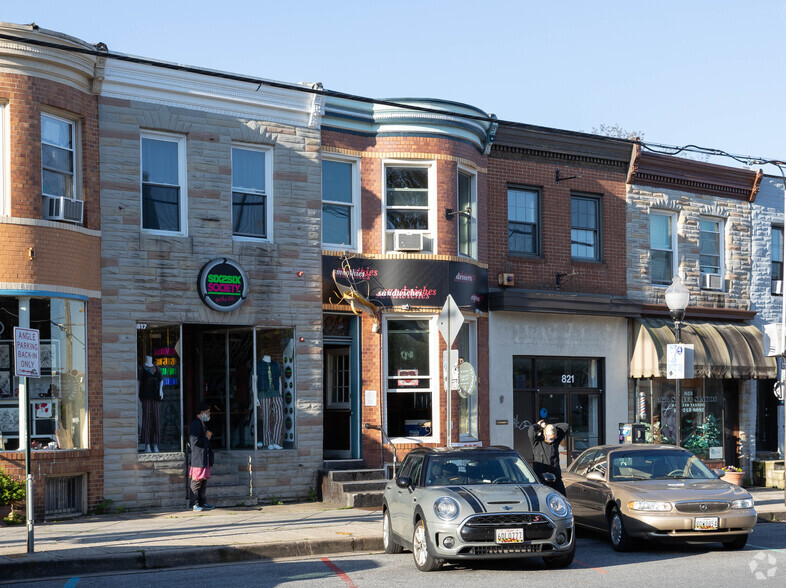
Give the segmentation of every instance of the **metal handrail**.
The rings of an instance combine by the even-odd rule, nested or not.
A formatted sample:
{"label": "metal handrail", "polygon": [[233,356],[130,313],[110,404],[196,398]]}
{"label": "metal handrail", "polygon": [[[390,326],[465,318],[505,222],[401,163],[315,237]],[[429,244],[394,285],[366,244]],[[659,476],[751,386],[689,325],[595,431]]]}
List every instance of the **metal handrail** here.
{"label": "metal handrail", "polygon": [[[388,444],[391,446],[393,454],[393,477],[395,480],[396,474],[396,465],[397,461],[396,448],[384,430],[380,425],[373,425],[368,422],[364,423],[364,428],[367,430],[371,429],[380,431],[383,439],[383,445]],[[384,457],[383,459],[383,466],[384,464]]]}

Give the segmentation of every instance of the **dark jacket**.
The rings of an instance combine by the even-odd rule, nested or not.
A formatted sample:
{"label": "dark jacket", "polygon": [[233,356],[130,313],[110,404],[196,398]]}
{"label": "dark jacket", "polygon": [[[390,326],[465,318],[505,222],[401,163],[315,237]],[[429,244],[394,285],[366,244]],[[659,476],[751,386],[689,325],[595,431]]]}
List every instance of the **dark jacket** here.
{"label": "dark jacket", "polygon": [[533,466],[537,474],[546,471],[552,472],[560,478],[559,445],[571,428],[567,423],[555,423],[556,433],[556,440],[552,443],[545,442],[542,428],[537,424],[533,424],[527,429],[533,452]]}
{"label": "dark jacket", "polygon": [[213,465],[213,454],[210,442],[206,435],[207,429],[206,425],[201,419],[197,418],[190,424],[190,449],[191,453],[190,464],[192,467],[205,468]]}
{"label": "dark jacket", "polygon": [[154,367],[152,373],[144,367],[140,367],[138,375],[139,385],[139,396],[140,400],[153,400],[160,401],[161,399],[160,394],[161,374],[158,367]]}

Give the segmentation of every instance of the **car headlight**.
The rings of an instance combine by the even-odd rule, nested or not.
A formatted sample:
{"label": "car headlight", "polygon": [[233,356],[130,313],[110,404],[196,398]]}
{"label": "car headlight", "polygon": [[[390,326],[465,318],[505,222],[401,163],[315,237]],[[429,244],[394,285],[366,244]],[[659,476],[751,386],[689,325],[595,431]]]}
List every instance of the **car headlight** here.
{"label": "car headlight", "polygon": [[667,512],[672,510],[672,504],[668,502],[658,501],[640,500],[642,501],[632,501],[628,502],[628,507],[630,510],[643,511]]}
{"label": "car headlight", "polygon": [[559,517],[565,517],[569,516],[571,511],[568,503],[562,495],[554,493],[556,494],[550,494],[547,498],[547,503],[549,508],[553,514]]}
{"label": "car headlight", "polygon": [[451,520],[457,517],[459,510],[459,505],[453,498],[447,497],[439,497],[434,504],[434,512],[441,520]]}
{"label": "car headlight", "polygon": [[745,498],[747,499],[742,499],[731,501],[731,509],[748,509],[754,507],[754,500],[751,498]]}

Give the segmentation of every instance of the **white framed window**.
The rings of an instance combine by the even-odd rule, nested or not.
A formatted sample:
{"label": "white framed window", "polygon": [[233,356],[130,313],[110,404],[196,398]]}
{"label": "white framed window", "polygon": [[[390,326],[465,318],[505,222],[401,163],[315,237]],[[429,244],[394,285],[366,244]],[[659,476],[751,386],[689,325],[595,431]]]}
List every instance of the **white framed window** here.
{"label": "white framed window", "polygon": [[361,247],[360,234],[360,160],[356,158],[341,158],[332,156],[323,157],[322,166],[322,244],[328,247],[340,247],[344,249],[359,251]]}
{"label": "white framed window", "polygon": [[395,442],[412,443],[414,438],[418,442],[436,442],[439,438],[439,368],[437,360],[438,345],[436,319],[434,315],[420,316],[404,316],[388,317],[384,323],[385,417],[387,435]]}
{"label": "white framed window", "polygon": [[477,259],[478,253],[477,210],[477,174],[459,165],[457,173],[457,196],[458,212],[454,217],[458,219],[458,249],[459,255]]}
{"label": "white framed window", "polygon": [[271,189],[272,167],[272,149],[252,146],[232,146],[232,228],[234,238],[242,238],[272,240],[273,211]]}
{"label": "white framed window", "polygon": [[671,283],[673,275],[677,275],[677,233],[676,229],[677,215],[673,213],[650,212],[650,243],[651,265],[651,284],[666,285]]}
{"label": "white framed window", "polygon": [[71,199],[77,199],[76,148],[76,123],[67,119],[47,113],[41,113],[41,153],[42,175],[42,195],[50,197],[63,197]]}
{"label": "white framed window", "polygon": [[10,199],[6,196],[10,193],[7,184],[8,178],[8,150],[9,138],[7,134],[8,125],[6,119],[8,109],[5,103],[0,102],[0,215],[11,215]]}
{"label": "white framed window", "polygon": [[[478,424],[478,391],[476,387],[475,393],[465,399],[457,395],[459,407],[459,433],[460,441],[475,441],[479,439]],[[475,370],[476,376],[479,372],[477,360],[477,322],[473,320],[468,320],[465,316],[465,320],[457,336],[456,343],[460,361],[469,362]]]}
{"label": "white framed window", "polygon": [[142,229],[153,232],[183,235],[187,234],[186,147],[186,139],[182,136],[148,131],[141,135],[141,191]]}
{"label": "white framed window", "polygon": [[[383,184],[385,188],[383,204],[385,251],[436,252],[436,222],[435,207],[436,167],[433,162],[419,163],[408,161],[385,161],[383,165]],[[422,244],[418,245],[421,238]]]}
{"label": "white framed window", "polygon": [[571,254],[573,259],[600,261],[601,255],[601,200],[599,196],[579,194],[571,194]]}
{"label": "white framed window", "polygon": [[771,268],[772,294],[779,295],[783,295],[784,265],[784,245],[783,238],[784,232],[783,227],[773,226],[771,230]]}
{"label": "white framed window", "polygon": [[719,219],[702,217],[699,221],[700,235],[700,256],[701,288],[719,290],[723,288],[724,263],[724,222]]}

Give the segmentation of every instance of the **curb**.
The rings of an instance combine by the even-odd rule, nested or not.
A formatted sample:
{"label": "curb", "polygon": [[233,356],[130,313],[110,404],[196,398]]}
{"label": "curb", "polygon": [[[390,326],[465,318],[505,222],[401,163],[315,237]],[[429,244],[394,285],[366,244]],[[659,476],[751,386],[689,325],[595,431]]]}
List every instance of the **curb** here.
{"label": "curb", "polygon": [[0,563],[0,577],[4,582],[10,580],[26,580],[59,576],[68,576],[125,571],[161,569],[192,566],[196,564],[226,563],[290,557],[311,556],[341,553],[383,551],[382,537],[341,537],[343,538],[263,543],[240,546],[217,546],[186,549],[162,549],[77,558],[55,559],[47,558],[47,553],[16,556],[14,563]]}
{"label": "curb", "polygon": [[781,523],[786,522],[786,512],[768,512],[766,513],[761,513],[757,515],[757,523]]}

